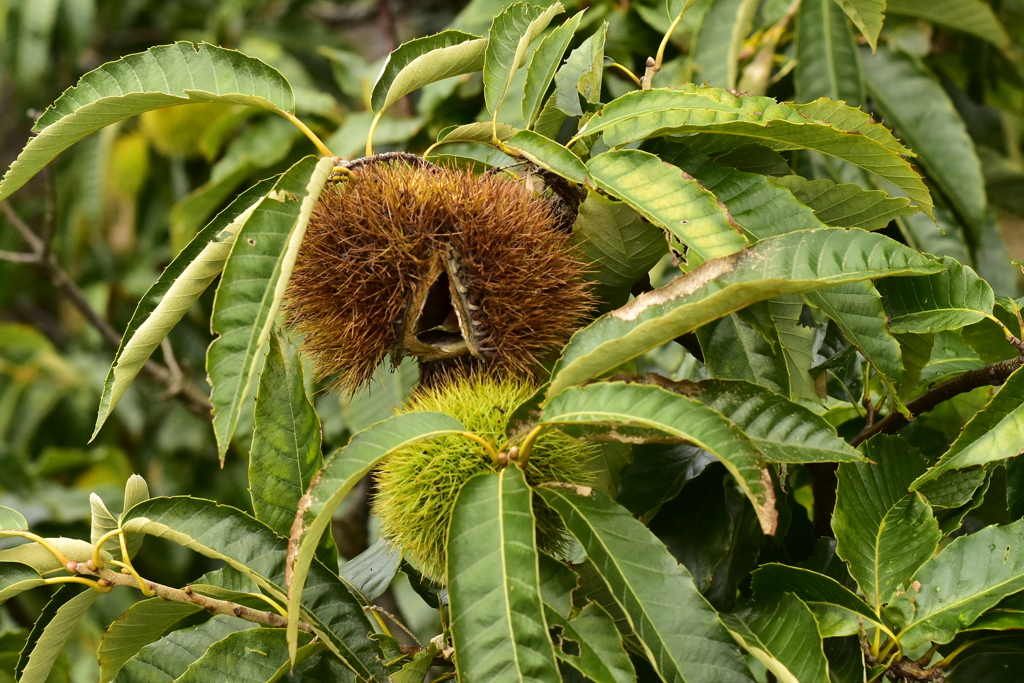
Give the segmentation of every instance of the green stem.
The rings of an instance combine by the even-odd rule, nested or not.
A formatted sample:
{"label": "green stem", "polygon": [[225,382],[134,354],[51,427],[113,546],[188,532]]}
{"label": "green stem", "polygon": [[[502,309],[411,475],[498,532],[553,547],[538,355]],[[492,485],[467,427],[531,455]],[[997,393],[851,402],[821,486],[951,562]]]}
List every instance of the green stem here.
{"label": "green stem", "polygon": [[369,157],[373,155],[373,139],[376,128],[384,112],[383,109],[377,113],[371,123],[367,136],[365,156]]}
{"label": "green stem", "polygon": [[483,446],[495,466],[499,466],[499,461],[497,452],[490,442],[476,434],[467,431],[459,433],[465,437],[475,441]]}
{"label": "green stem", "polygon": [[627,77],[639,87],[643,88],[643,81],[639,78],[631,71],[623,65],[616,62],[607,65],[608,68],[614,68],[625,74]]}
{"label": "green stem", "polygon": [[6,535],[22,537],[38,543],[47,550],[60,562],[62,566],[66,566],[72,561],[46,539],[28,531],[5,531]]}
{"label": "green stem", "polygon": [[690,3],[687,2],[681,12],[676,17],[664,35],[653,62],[649,57],[644,77],[640,84],[641,89],[646,90],[650,89],[654,75],[660,70],[663,64],[665,51],[671,37],[681,21],[686,11],[687,5]]}
{"label": "green stem", "polygon": [[85,585],[101,593],[105,593],[111,591],[113,587],[100,584],[96,581],[75,576],[62,576],[44,580],[45,585],[51,585],[65,583],[77,583]]}
{"label": "green stem", "polygon": [[295,116],[289,112],[277,110],[280,114],[303,132],[306,136],[317,148],[324,157],[333,157],[335,156],[312,130],[304,123]]}
{"label": "green stem", "polygon": [[94,543],[92,557],[92,565],[98,570],[104,568],[104,563],[101,557],[101,549],[105,542],[114,536],[123,533],[121,528],[117,528],[108,532],[102,536]]}

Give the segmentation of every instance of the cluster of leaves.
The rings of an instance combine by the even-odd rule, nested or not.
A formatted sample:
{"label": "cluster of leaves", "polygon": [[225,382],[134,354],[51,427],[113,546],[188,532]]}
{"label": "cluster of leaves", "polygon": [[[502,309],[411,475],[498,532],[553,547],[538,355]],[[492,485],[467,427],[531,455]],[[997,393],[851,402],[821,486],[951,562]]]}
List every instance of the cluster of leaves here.
{"label": "cluster of leaves", "polygon": [[[150,498],[141,480],[131,479],[118,518],[94,496],[90,542],[37,536],[22,513],[0,508],[0,534],[31,541],[0,552],[0,601],[60,584],[30,631],[1,639],[20,681],[45,681],[75,624],[115,586],[132,585],[153,598],[135,603],[106,632],[98,648],[101,680],[421,680],[435,664],[464,680],[747,681],[766,676],[802,683],[893,680],[1012,681],[1023,658],[1024,473],[1015,456],[1024,449],[1020,301],[989,200],[1012,209],[1019,177],[1011,143],[994,150],[985,110],[962,92],[978,87],[992,102],[1012,99],[1015,80],[989,73],[1012,62],[1008,32],[985,2],[890,1],[884,33],[881,3],[864,0],[674,2],[597,5],[552,27],[563,6],[473,2],[451,30],[407,43],[391,53],[370,93],[359,137],[346,123],[324,142],[297,118],[301,93],[278,71],[252,57],[206,44],[174,43],[109,63],[88,74],[40,117],[33,137],[0,183],[4,200],[77,140],[135,114],[226,104],[280,114],[327,153],[404,124],[384,112],[422,87],[421,114],[443,122],[444,102],[473,98],[482,109],[439,129],[423,155],[438,163],[484,169],[528,162],[586,191],[575,230],[606,313],[573,337],[534,398],[509,420],[508,443],[523,452],[547,428],[604,443],[593,489],[551,486],[531,490],[516,466],[473,478],[459,495],[449,533],[448,586],[425,586],[395,548],[379,542],[339,568],[331,519],[358,482],[394,449],[466,428],[444,413],[405,413],[367,426],[324,460],[320,416],[309,398],[298,352],[276,326],[277,310],[311,211],[336,162],[333,156],[299,158],[279,175],[249,188],[200,228],[252,169],[207,201],[184,246],[137,306],[105,381],[95,433],[114,412],[145,362],[218,276],[207,362],[218,452],[251,433],[248,468],[252,513],[194,497]],[[401,571],[440,616],[440,633],[426,645],[403,648],[373,605]],[[226,563],[179,593],[141,577],[131,559],[146,534]],[[578,543],[578,555],[563,564],[536,552],[532,498],[554,509]],[[47,381],[23,384],[45,393],[64,367],[20,327],[10,352],[39,367]],[[642,69],[614,23],[645,21],[662,47]],[[965,67],[932,45],[961,38],[942,29],[966,32],[993,45]],[[872,107],[913,151],[852,103]],[[937,84],[920,58],[927,53],[949,82]],[[835,536],[814,542],[813,525]],[[801,104],[779,101],[788,86]],[[265,119],[296,137],[289,122]],[[858,49],[851,22],[869,45]],[[205,608],[218,614],[196,626]]]}

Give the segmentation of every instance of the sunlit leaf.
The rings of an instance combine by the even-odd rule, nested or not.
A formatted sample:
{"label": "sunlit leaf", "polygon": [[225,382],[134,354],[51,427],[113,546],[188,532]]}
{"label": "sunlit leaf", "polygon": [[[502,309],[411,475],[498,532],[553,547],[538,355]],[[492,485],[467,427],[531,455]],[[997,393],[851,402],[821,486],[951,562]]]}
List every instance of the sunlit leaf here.
{"label": "sunlit leaf", "polygon": [[574,335],[555,368],[548,395],[553,395],[565,388],[603,374],[651,349],[711,321],[762,300],[785,293],[813,291],[832,285],[889,275],[937,272],[941,265],[880,235],[856,230],[825,229],[792,233],[764,240],[736,255],[710,261],[662,288],[638,297],[625,306],[604,316]]}
{"label": "sunlit leaf", "polygon": [[[347,494],[366,474],[390,453],[404,446],[431,438],[465,431],[465,427],[456,419],[443,413],[423,411],[395,415],[368,428],[353,437],[346,446],[334,453],[327,461],[301,502],[298,513],[302,521],[293,525],[290,536],[294,546],[288,558],[288,572],[287,585],[289,615],[297,615],[301,604],[306,604],[311,586],[309,571],[316,572],[318,567],[314,557],[322,535],[329,529],[333,514]],[[289,636],[294,639],[298,632],[298,618],[290,618],[289,623]]]}
{"label": "sunlit leaf", "polygon": [[97,434],[148,358],[222,270],[239,231],[274,184],[275,180],[266,180],[243,193],[202,230],[175,258],[141,299],[126,330],[105,381],[93,436]]}
{"label": "sunlit leaf", "polygon": [[877,40],[883,23],[886,6],[886,0],[836,0],[847,15],[859,29],[873,50],[877,47]]}
{"label": "sunlit leaf", "polygon": [[529,45],[546,27],[554,16],[564,11],[559,1],[545,7],[520,2],[511,5],[495,16],[489,31],[483,66],[484,92],[487,110],[495,116],[508,91],[514,74],[524,63]]}
{"label": "sunlit leaf", "polygon": [[980,321],[990,315],[995,303],[994,293],[988,283],[977,275],[974,270],[949,257],[943,257],[946,271],[923,277],[898,277],[879,280],[875,285],[883,298],[883,303],[890,320],[889,327],[893,333],[909,333],[922,334],[957,329]]}
{"label": "sunlit leaf", "polygon": [[523,119],[528,126],[532,125],[540,112],[545,96],[566,51],[583,17],[584,9],[583,9],[544,38],[534,54],[529,65],[522,108]]}
{"label": "sunlit leaf", "polygon": [[88,588],[80,591],[70,586],[65,586],[58,591],[37,621],[29,638],[29,645],[22,651],[19,663],[19,683],[45,683],[57,658],[62,652],[72,632],[100,595],[98,591]]}
{"label": "sunlit leaf", "polygon": [[588,162],[587,167],[599,188],[624,201],[651,221],[663,227],[678,238],[704,260],[731,255],[746,246],[746,240],[731,217],[714,196],[682,170],[664,162],[652,154],[638,150],[618,150],[598,155]]}
{"label": "sunlit leaf", "polygon": [[901,627],[900,641],[904,648],[917,648],[930,641],[941,643],[949,643],[963,627],[967,626],[1004,597],[1024,589],[1024,519],[1006,526],[990,526],[972,534],[956,538],[935,557],[930,559],[914,574],[913,579],[920,587],[912,586],[889,605],[885,613]]}
{"label": "sunlit leaf", "polygon": [[1024,451],[1024,371],[1017,369],[996,392],[987,405],[974,415],[951,446],[930,469],[913,482],[910,490],[916,490],[927,482],[937,479],[944,472],[1014,457]]}
{"label": "sunlit leaf", "polygon": [[777,523],[773,490],[760,452],[745,434],[719,413],[705,406],[697,400],[651,385],[604,382],[569,389],[554,396],[545,404],[539,424],[581,428],[588,432],[595,430],[630,440],[649,438],[660,433],[683,439],[712,453],[723,463],[752,501],[765,534],[773,534]]}
{"label": "sunlit leaf", "polygon": [[207,369],[212,387],[211,399],[214,409],[214,429],[221,458],[225,457],[253,379],[261,352],[270,334],[314,206],[333,167],[334,159],[307,157],[294,164],[275,184],[274,189],[256,207],[237,235],[217,290],[211,320],[211,330],[217,335],[207,351]]}
{"label": "sunlit leaf", "polygon": [[11,195],[66,148],[102,127],[149,110],[194,102],[217,102],[242,104],[274,111],[293,112],[295,103],[290,84],[278,71],[258,60],[235,51],[201,43],[179,42],[172,45],[156,47],[106,64],[84,75],[75,87],[68,89],[39,118],[33,129],[39,134],[31,139],[0,182],[0,201]]}
{"label": "sunlit leaf", "polygon": [[371,108],[374,113],[381,112],[406,95],[425,85],[448,77],[478,71],[483,67],[485,50],[487,46],[487,40],[462,31],[448,30],[435,35],[415,39],[405,43],[389,55],[374,86],[371,98]]}

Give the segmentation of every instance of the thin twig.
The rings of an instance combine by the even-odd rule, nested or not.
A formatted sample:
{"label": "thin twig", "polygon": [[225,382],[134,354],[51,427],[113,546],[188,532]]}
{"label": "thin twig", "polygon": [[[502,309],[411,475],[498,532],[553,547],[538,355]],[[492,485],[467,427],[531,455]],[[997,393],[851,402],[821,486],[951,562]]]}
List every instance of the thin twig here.
{"label": "thin twig", "polygon": [[[30,263],[42,269],[57,288],[74,306],[79,312],[99,333],[106,344],[116,350],[120,347],[121,337],[107,320],[93,308],[83,292],[49,252],[46,244],[21,218],[7,202],[0,202],[0,208],[11,224],[19,233],[32,251],[26,254],[16,254],[17,262]],[[210,419],[212,406],[205,394],[191,383],[175,381],[174,375],[168,368],[153,360],[149,360],[142,366],[147,375],[168,388],[168,395],[181,400],[186,407],[197,415]],[[15,260],[3,257],[10,254],[0,251],[0,259]]]}
{"label": "thin twig", "polygon": [[[1024,364],[1024,354],[1014,358],[998,362],[985,367],[967,372],[930,389],[920,396],[906,403],[912,418],[932,410],[941,403],[961,394],[983,386],[997,386],[1003,384],[1010,375]],[[871,425],[867,425],[849,442],[854,447],[878,433],[893,433],[906,424],[909,420],[895,410],[881,420]]]}
{"label": "thin twig", "polygon": [[[145,580],[145,587],[158,597],[164,600],[196,605],[211,613],[233,616],[268,627],[285,628],[289,622],[287,618],[274,612],[257,610],[230,601],[214,599],[196,592],[189,586],[184,589],[178,589]],[[139,588],[136,578],[132,574],[116,572],[108,568],[92,570],[87,563],[69,562],[66,568],[74,573],[98,577],[100,586],[126,586]],[[300,620],[298,629],[314,634],[312,626]]]}
{"label": "thin twig", "polygon": [[0,260],[16,263],[34,263],[38,260],[35,254],[29,253],[15,252],[0,250]]}

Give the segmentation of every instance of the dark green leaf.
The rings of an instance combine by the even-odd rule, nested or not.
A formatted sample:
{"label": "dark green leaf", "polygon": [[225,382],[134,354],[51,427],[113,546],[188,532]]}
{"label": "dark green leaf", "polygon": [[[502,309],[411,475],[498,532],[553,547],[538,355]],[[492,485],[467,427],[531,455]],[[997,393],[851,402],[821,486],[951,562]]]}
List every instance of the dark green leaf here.
{"label": "dark green leaf", "polygon": [[790,593],[785,593],[770,602],[758,601],[742,611],[722,616],[723,620],[736,640],[749,653],[768,668],[780,681],[787,683],[829,683],[828,664],[824,654],[822,638],[819,634],[816,620],[810,609],[798,598]]}
{"label": "dark green leaf", "polygon": [[796,99],[801,102],[808,102],[821,97],[844,101],[851,106],[860,106],[864,99],[864,81],[853,36],[846,19],[838,4],[831,0],[803,0],[800,5],[796,21],[796,53],[797,65],[795,75]]}
{"label": "dark green leaf", "polygon": [[677,563],[650,531],[628,513],[598,492],[583,496],[565,487],[540,488],[540,495],[560,515],[569,531],[580,541],[589,558],[607,583],[640,641],[652,665],[664,681],[671,683],[748,683],[752,680],[740,656],[718,616],[697,591],[687,570]]}
{"label": "dark green leaf", "polygon": [[623,647],[621,637],[610,615],[598,603],[588,603],[571,622],[549,607],[545,611],[549,625],[554,629],[561,629],[557,637],[556,654],[560,660],[571,665],[589,680],[595,683],[631,683],[636,681],[635,670]]}
{"label": "dark green leaf", "polygon": [[548,400],[538,424],[595,428],[630,440],[664,434],[680,438],[711,452],[723,463],[752,502],[766,534],[774,533],[777,521],[774,505],[774,494],[760,453],[746,435],[723,416],[694,399],[651,385],[602,382],[583,387],[570,388]]}
{"label": "dark green leaf", "polygon": [[[257,390],[254,434],[249,459],[249,485],[255,516],[281,536],[289,535],[299,500],[322,465],[320,421],[305,392],[302,365],[295,345],[275,332],[269,338],[269,349]],[[323,562],[329,566],[337,562],[336,550],[332,564],[329,554]]]}
{"label": "dark green leaf", "polygon": [[790,380],[785,361],[768,340],[736,314],[731,314],[700,327],[696,332],[701,347],[704,352],[706,366],[713,377],[747,380],[765,387],[778,394],[788,396],[790,392]]}
{"label": "dark green leaf", "polygon": [[[237,631],[214,643],[176,679],[176,683],[206,683],[211,680],[220,683],[263,683],[276,680],[291,668],[284,629],[255,628]],[[303,632],[300,636],[300,648],[296,663],[324,648],[323,643],[308,645],[312,636]]]}
{"label": "dark green leaf", "polygon": [[618,202],[588,188],[587,197],[579,207],[579,216],[575,226],[574,240],[579,246],[583,258],[589,265],[588,277],[596,281],[595,293],[607,309],[618,307],[627,302],[632,285],[648,273],[667,251],[666,242],[663,231],[643,220],[637,212],[624,202]]}
{"label": "dark green leaf", "polygon": [[114,683],[165,683],[184,674],[188,667],[205,653],[210,646],[235,632],[255,628],[255,624],[233,617],[218,615],[199,626],[172,632],[159,640],[144,647],[123,665],[114,679]]}
{"label": "dark green leaf", "polygon": [[886,10],[893,14],[907,16],[926,20],[944,27],[971,34],[1002,48],[1008,47],[1011,39],[991,6],[982,0],[888,0]]}
{"label": "dark green leaf", "polygon": [[810,570],[773,563],[761,565],[752,575],[752,585],[755,599],[763,601],[790,591],[810,607],[819,623],[819,628],[823,637],[830,637],[856,634],[860,632],[862,621],[876,624],[885,630],[885,626],[879,623],[879,617],[853,592],[831,577]]}
{"label": "dark green leaf", "polygon": [[883,46],[875,56],[864,55],[864,69],[871,98],[886,121],[913,150],[918,153],[931,181],[939,187],[968,225],[979,227],[984,217],[986,205],[984,183],[977,154],[963,122],[942,86],[912,58]]}
{"label": "dark green leaf", "polygon": [[694,386],[690,396],[725,416],[745,433],[770,462],[806,463],[811,462],[848,462],[860,460],[861,456],[835,433],[835,429],[813,411],[754,384],[745,381],[705,380]]}
{"label": "dark green leaf", "polygon": [[100,668],[100,682],[105,683],[112,680],[125,663],[146,646],[162,637],[173,625],[185,618],[203,610],[199,605],[166,601],[159,598],[149,598],[135,603],[107,628],[103,635],[97,652]]}
{"label": "dark green leaf", "polygon": [[881,190],[866,190],[855,184],[838,184],[828,179],[808,180],[798,175],[789,175],[774,179],[774,183],[790,190],[801,203],[813,209],[816,217],[823,223],[830,226],[877,230],[886,227],[890,221],[899,216],[915,214],[919,211],[916,207],[908,207],[909,201],[905,196],[891,197]]}
{"label": "dark green leaf", "polygon": [[529,487],[519,466],[509,466],[500,473],[479,475],[469,480],[458,495],[449,530],[448,567],[452,634],[457,651],[456,666],[461,680],[499,681],[506,680],[558,680],[557,667],[544,616],[540,593],[534,517]]}
{"label": "dark green leaf", "polygon": [[[262,523],[238,510],[206,501],[185,497],[152,499],[133,508],[125,517],[123,525],[126,530],[161,537],[210,557],[222,560],[255,581],[258,587],[280,603],[286,600],[285,570],[288,542]],[[302,605],[292,607],[293,613],[310,622],[317,634],[346,665],[364,681],[383,681],[385,677],[377,644],[366,637],[372,630],[359,602],[337,575],[317,562],[310,567],[302,596]]]}
{"label": "dark green leaf", "polygon": [[838,325],[848,340],[856,346],[877,371],[894,383],[898,383],[902,379],[903,365],[899,343],[891,334],[880,294],[870,282],[857,282],[801,295],[806,303],[819,309]]}
{"label": "dark green leaf", "polygon": [[919,451],[897,436],[876,435],[862,446],[863,453],[873,463],[846,463],[839,466],[836,510],[831,522],[837,538],[837,554],[850,564],[850,572],[877,614],[896,589],[908,585],[916,570],[936,552],[941,535],[930,508],[917,493],[908,493],[909,486],[926,467]]}

